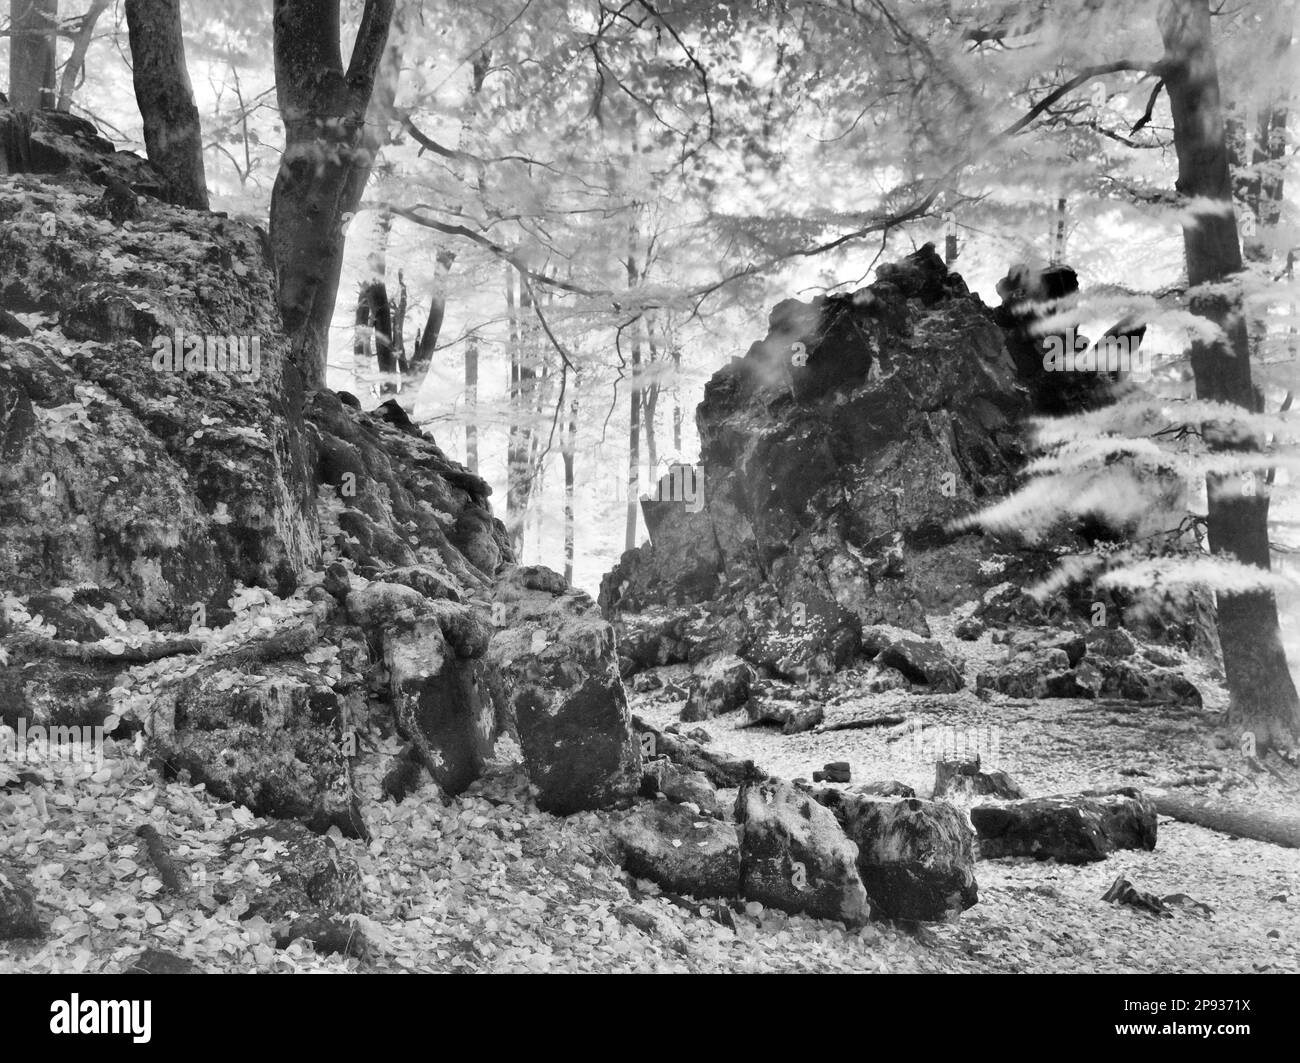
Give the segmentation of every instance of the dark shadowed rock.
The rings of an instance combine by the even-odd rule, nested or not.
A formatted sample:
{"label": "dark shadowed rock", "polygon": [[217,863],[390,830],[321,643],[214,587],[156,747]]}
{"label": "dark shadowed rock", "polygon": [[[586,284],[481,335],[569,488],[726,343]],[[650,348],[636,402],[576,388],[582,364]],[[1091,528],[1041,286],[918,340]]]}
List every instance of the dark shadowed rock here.
{"label": "dark shadowed rock", "polygon": [[843,833],[834,815],[806,793],[778,780],[770,779],[746,784],[737,797],[736,815],[741,837],[741,890],[744,897],[792,913],[802,913],[858,925],[868,919],[872,911],[856,866],[858,849]]}
{"label": "dark shadowed rock", "polygon": [[933,921],[950,921],[977,902],[978,895],[974,871],[973,836],[960,811],[945,802],[910,799],[898,801],[878,800],[857,794],[828,789],[816,792],[817,800],[830,809],[858,850],[857,867],[871,902],[873,917]]}
{"label": "dark shadowed rock", "polygon": [[506,726],[516,730],[540,808],[560,814],[629,803],[641,783],[641,749],[633,735],[626,695],[619,674],[613,629],[602,619],[588,595],[568,588],[559,575],[541,567],[511,569],[497,584],[493,596],[497,622],[507,625],[493,636],[487,657],[490,688]]}
{"label": "dark shadowed rock", "polygon": [[653,797],[659,794],[676,803],[693,803],[704,814],[716,817],[722,815],[716,790],[703,772],[683,768],[664,756],[644,762],[641,790],[642,796]]}
{"label": "dark shadowed rock", "polygon": [[740,854],[736,828],[725,820],[701,817],[680,804],[662,800],[639,805],[616,823],[614,833],[626,869],[635,876],[648,879],[671,891],[701,898],[736,896],[740,883]]}
{"label": "dark shadowed rock", "polygon": [[878,664],[895,668],[911,681],[924,683],[932,693],[954,693],[964,687],[964,680],[959,669],[955,666],[939,643],[907,639],[894,642],[884,649],[876,659]]}
{"label": "dark shadowed rock", "polygon": [[1069,659],[1064,650],[1056,649],[1022,651],[1015,654],[1010,660],[989,666],[978,674],[976,684],[977,690],[994,690],[1009,697],[1032,699],[1047,697],[1049,680],[1069,670]]}
{"label": "dark shadowed rock", "polygon": [[811,730],[823,722],[825,714],[824,706],[818,702],[800,701],[784,699],[769,693],[753,695],[745,707],[748,720],[755,725],[780,725],[783,734],[794,734]]}
{"label": "dark shadowed rock", "polygon": [[787,300],[772,310],[767,337],[712,376],[697,414],[701,445],[702,506],[659,503],[646,515],[652,543],[627,553],[602,583],[600,603],[607,616],[702,603],[720,617],[748,617],[753,626],[749,643],[733,651],[778,675],[802,680],[849,664],[865,627],[884,623],[929,636],[925,610],[951,601],[958,582],[973,593],[980,577],[974,560],[950,559],[965,575],[957,579],[927,559],[955,543],[947,524],[1011,486],[1023,452],[1018,420],[1027,409],[1000,327],[929,248],[881,271],[877,283],[857,293],[802,302]]}
{"label": "dark shadowed rock", "polygon": [[701,743],[688,737],[660,731],[640,717],[633,715],[632,720],[643,755],[649,757],[664,755],[683,768],[700,771],[717,788],[737,788],[749,780],[765,776],[751,760],[742,760],[724,753],[707,750]]}
{"label": "dark shadowed rock", "polygon": [[1089,654],[1101,657],[1132,657],[1137,651],[1136,643],[1131,634],[1123,628],[1103,627],[1092,627],[1083,635]]}
{"label": "dark shadowed rock", "polygon": [[26,877],[9,864],[0,864],[0,940],[35,938],[41,937],[44,931],[37,913],[33,891]]}
{"label": "dark shadowed rock", "polygon": [[957,638],[964,641],[975,641],[985,632],[985,625],[980,621],[972,617],[968,617],[959,621],[954,628],[954,633]]}
{"label": "dark shadowed rock", "polygon": [[897,780],[884,780],[859,785],[852,788],[849,792],[881,798],[912,798],[917,797],[914,788],[909,785]]}
{"label": "dark shadowed rock", "polygon": [[1024,856],[1076,864],[1101,860],[1117,848],[1155,849],[1157,833],[1155,806],[1146,798],[1116,794],[1090,796],[1054,796],[995,806],[977,806],[971,810],[971,820],[978,835],[980,858]]}
{"label": "dark shadowed rock", "polygon": [[741,707],[749,699],[751,686],[757,676],[753,667],[735,655],[724,655],[699,665],[692,674],[687,701],[680,714],[683,722],[699,722]]}
{"label": "dark shadowed rock", "polygon": [[1004,771],[983,771],[978,755],[971,760],[944,759],[936,762],[936,775],[932,794],[934,798],[959,796],[992,796],[1009,799],[1019,799],[1027,796],[1019,785]]}

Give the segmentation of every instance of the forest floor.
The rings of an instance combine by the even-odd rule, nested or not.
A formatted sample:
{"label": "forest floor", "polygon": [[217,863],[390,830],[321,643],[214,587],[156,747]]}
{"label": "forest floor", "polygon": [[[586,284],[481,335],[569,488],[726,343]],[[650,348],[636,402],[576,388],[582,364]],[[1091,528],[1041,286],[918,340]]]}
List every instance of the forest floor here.
{"label": "forest floor", "polygon": [[[226,839],[257,821],[246,810],[216,801],[200,787],[161,781],[129,748],[109,741],[103,766],[59,761],[32,765],[46,785],[0,795],[0,858],[29,875],[50,933],[44,940],[0,946],[0,971],[116,972],[147,947],[177,953],[205,971],[984,972],[1300,972],[1300,851],[1234,838],[1162,818],[1155,852],[1119,851],[1100,863],[1077,867],[1020,858],[978,862],[979,902],[954,923],[913,927],[873,924],[859,930],[748,905],[732,929],[671,904],[648,882],[629,883],[612,858],[605,815],[588,813],[562,819],[536,811],[512,742],[503,739],[488,776],[446,806],[430,785],[398,805],[380,798],[379,777],[397,742],[390,738],[358,759],[372,841],[334,840],[361,868],[367,911],[352,918],[367,943],[362,957],[320,956],[302,940],[277,950],[264,921],[246,917],[250,896],[272,876],[274,848],[224,849]],[[1214,734],[1223,707],[1212,696],[1204,710],[1142,708],[1124,712],[1083,701],[982,700],[969,690],[949,696],[855,694],[852,671],[836,676],[826,723],[894,712],[922,723],[921,736],[979,733],[986,767],[1007,770],[1032,797],[1107,785],[1163,786],[1276,809],[1297,807],[1296,785],[1253,770]],[[927,797],[933,782],[932,747],[916,745],[916,729],[886,727],[782,736],[776,729],[743,727],[744,712],[708,721],[714,748],[749,758],[782,778],[806,777],[829,760],[849,760],[855,783],[897,778]],[[135,835],[143,822],[155,825],[181,869],[205,867],[178,896],[164,890]],[[1118,875],[1156,896],[1187,894],[1165,918],[1100,898]],[[633,710],[660,727],[675,722],[680,703],[635,694]],[[969,679],[980,656],[994,652],[983,643],[946,643],[967,657]]]}

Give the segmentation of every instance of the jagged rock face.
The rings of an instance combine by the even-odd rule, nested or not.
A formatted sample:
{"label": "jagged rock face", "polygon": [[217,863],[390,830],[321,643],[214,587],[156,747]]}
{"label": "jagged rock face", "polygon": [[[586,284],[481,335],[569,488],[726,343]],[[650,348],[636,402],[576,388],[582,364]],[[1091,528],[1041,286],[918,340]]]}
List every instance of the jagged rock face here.
{"label": "jagged rock face", "polygon": [[[834,669],[852,654],[854,637],[864,625],[885,621],[926,634],[923,608],[952,591],[952,572],[918,559],[951,539],[944,526],[1010,488],[1023,451],[1017,424],[1029,410],[999,328],[980,300],[927,248],[882,273],[882,279],[852,296],[780,303],[771,314],[769,335],[712,377],[697,413],[702,465],[695,487],[703,505],[660,500],[644,504],[653,544],[628,553],[602,583],[601,604],[609,616],[657,605],[711,600],[721,613],[738,612],[743,601],[749,632],[742,655],[762,658],[772,672],[794,678]],[[973,579],[975,558],[948,549],[943,556]]]}
{"label": "jagged rock face", "polygon": [[[302,573],[321,566],[323,514],[328,549],[355,561],[363,576],[399,566],[428,565],[472,587],[485,586],[510,553],[502,526],[490,516],[487,484],[446,458],[432,441],[345,406],[330,393],[305,396],[285,355],[270,275],[257,231],[225,218],[144,199],[137,219],[118,225],[95,214],[102,188],[83,177],[122,180],[142,191],[153,191],[144,160],[112,151],[79,121],[56,124],[35,160],[62,177],[22,175],[0,180],[0,301],[7,312],[32,316],[0,336],[0,560],[6,590],[19,595],[52,587],[97,584],[113,596],[120,611],[154,626],[190,626],[197,604],[218,620],[236,582],[291,593]],[[0,125],[13,119],[1,108]]]}

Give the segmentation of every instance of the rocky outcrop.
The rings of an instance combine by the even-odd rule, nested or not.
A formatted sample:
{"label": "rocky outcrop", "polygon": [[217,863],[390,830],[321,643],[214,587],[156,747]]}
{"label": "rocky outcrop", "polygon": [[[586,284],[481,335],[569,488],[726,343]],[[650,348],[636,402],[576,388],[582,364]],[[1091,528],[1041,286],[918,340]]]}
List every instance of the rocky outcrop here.
{"label": "rocky outcrop", "polygon": [[660,500],[644,505],[652,544],[627,554],[602,583],[601,607],[611,619],[652,607],[700,603],[742,623],[740,655],[778,676],[800,679],[834,670],[853,658],[863,626],[884,622],[928,635],[923,605],[947,600],[955,584],[979,579],[974,557],[947,553],[944,566],[916,565],[920,553],[951,541],[945,525],[1010,486],[1022,452],[1017,420],[1026,412],[1002,335],[977,297],[927,248],[882,273],[876,284],[850,296],[780,304],[772,313],[768,337],[713,376],[697,413],[701,442],[698,504]]}
{"label": "rocky outcrop", "polygon": [[0,721],[14,725],[80,724],[141,735],[156,763],[256,812],[365,836],[351,773],[359,729],[386,711],[410,746],[387,793],[409,794],[426,771],[445,794],[460,792],[480,774],[501,725],[517,730],[543,807],[562,811],[630,801],[642,778],[609,626],[556,576],[498,580],[514,563],[504,528],[489,509],[489,488],[391,407],[366,414],[352,396],[306,391],[286,358],[263,233],[229,218],[168,205],[147,162],[113,150],[84,120],[46,113],[22,121],[0,106],[0,139],[16,153],[0,183],[0,571]]}

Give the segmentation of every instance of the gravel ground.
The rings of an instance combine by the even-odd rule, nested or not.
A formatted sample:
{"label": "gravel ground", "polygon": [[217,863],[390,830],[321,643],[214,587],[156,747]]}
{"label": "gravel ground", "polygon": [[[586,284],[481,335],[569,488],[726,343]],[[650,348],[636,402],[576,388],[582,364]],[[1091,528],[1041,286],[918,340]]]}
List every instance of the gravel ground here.
{"label": "gravel ground", "polygon": [[[1221,686],[1202,666],[1184,657],[1184,673],[1203,690],[1205,708],[1119,706],[1080,700],[981,699],[972,692],[979,667],[1007,654],[987,633],[974,643],[949,639],[953,618],[930,619],[935,636],[964,658],[968,690],[945,696],[897,692],[862,696],[854,691],[862,676],[849,670],[835,677],[827,697],[825,725],[883,715],[901,715],[907,722],[896,726],[783,735],[775,728],[746,726],[743,711],[706,721],[713,748],[753,760],[764,770],[781,778],[806,778],[829,761],[849,761],[853,784],[891,779],[908,783],[924,798],[932,793],[936,752],[945,748],[980,749],[984,768],[1006,770],[1031,797],[1118,785],[1159,788],[1294,813],[1300,810],[1300,777],[1283,782],[1266,772],[1254,771],[1217,732],[1227,700]],[[969,969],[957,957],[988,971],[1223,972],[1300,972],[1300,851],[1231,837],[1161,817],[1155,852],[1119,851],[1098,864],[1075,867],[1023,859],[984,860],[976,866],[981,900],[954,924],[927,927],[918,938],[957,969]],[[1099,900],[1118,875],[1156,896],[1187,894],[1170,919]],[[681,701],[656,701],[652,695],[634,695],[634,711],[660,728],[676,723]],[[684,667],[660,671],[681,683]]]}

